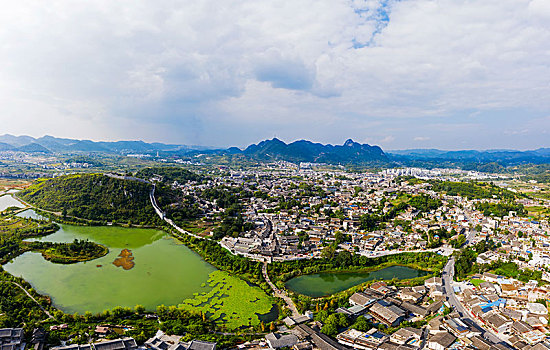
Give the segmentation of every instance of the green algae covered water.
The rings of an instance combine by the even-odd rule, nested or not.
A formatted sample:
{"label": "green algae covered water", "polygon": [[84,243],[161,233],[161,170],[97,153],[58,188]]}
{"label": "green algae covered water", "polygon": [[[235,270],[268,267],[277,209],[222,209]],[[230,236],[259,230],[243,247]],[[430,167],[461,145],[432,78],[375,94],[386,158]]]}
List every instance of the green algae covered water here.
{"label": "green algae covered water", "polygon": [[[66,265],[52,263],[43,259],[40,253],[26,252],[3,266],[8,273],[25,278],[40,293],[50,296],[55,306],[68,313],[89,311],[95,313],[118,306],[133,307],[139,303],[152,311],[159,305],[177,305],[187,298],[192,298],[194,293],[209,291],[206,283],[210,273],[217,270],[205,261],[197,254],[162,231],[150,229],[126,228],[107,226],[98,227],[61,225],[61,229],[55,233],[35,240],[58,242],[70,242],[76,239],[87,239],[109,247],[109,254],[93,261]],[[126,271],[123,267],[116,267],[113,263],[124,249],[128,249],[132,253],[134,266]]]}
{"label": "green algae covered water", "polygon": [[390,280],[394,278],[401,279],[408,279],[427,275],[429,272],[415,269],[403,266],[392,266],[380,270],[369,272],[326,272],[322,273],[298,276],[290,280],[286,283],[287,288],[297,293],[313,297],[320,297],[330,295],[345,290],[362,283],[373,280]]}

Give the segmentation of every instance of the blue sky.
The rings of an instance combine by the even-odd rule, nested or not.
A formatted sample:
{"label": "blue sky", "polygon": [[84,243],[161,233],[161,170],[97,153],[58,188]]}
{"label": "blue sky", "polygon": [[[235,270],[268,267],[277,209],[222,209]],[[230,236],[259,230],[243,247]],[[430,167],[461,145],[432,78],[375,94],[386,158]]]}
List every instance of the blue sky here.
{"label": "blue sky", "polygon": [[216,146],[242,146],[276,136],[284,140],[308,139],[325,143],[341,143],[348,138],[390,149],[417,148],[466,149],[512,148],[529,149],[550,146],[550,1],[544,0],[299,0],[261,2],[242,0],[147,1],[137,0],[78,2],[63,0],[44,1],[39,0],[8,1],[0,15],[0,122],[4,133],[83,138],[98,140],[141,139],[149,141]]}

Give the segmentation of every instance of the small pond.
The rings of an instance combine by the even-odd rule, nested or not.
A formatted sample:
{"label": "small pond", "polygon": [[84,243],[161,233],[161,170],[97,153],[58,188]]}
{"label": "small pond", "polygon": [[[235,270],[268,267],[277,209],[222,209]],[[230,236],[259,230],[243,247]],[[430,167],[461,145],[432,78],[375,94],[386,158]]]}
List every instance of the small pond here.
{"label": "small pond", "polygon": [[342,291],[371,280],[390,280],[394,278],[400,279],[409,279],[424,276],[431,273],[430,272],[403,266],[393,266],[370,272],[325,272],[299,276],[287,281],[286,286],[289,289],[297,293],[312,297],[320,297],[330,295]]}

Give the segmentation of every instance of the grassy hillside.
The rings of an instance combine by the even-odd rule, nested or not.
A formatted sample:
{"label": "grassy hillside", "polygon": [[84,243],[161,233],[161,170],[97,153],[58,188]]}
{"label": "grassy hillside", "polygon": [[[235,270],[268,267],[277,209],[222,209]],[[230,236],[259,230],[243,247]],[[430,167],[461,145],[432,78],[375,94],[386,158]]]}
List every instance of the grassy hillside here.
{"label": "grassy hillside", "polygon": [[91,220],[138,224],[143,225],[157,223],[157,217],[149,201],[149,193],[152,185],[136,181],[116,179],[100,174],[80,174],[59,177],[51,179],[41,180],[19,193],[20,198],[42,209],[59,212],[65,215]]}

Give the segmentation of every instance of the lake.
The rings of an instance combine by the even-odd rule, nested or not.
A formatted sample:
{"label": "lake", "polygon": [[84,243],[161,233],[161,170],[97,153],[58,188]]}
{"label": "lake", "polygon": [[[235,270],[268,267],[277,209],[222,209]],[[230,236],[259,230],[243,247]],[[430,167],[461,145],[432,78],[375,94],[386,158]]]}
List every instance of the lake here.
{"label": "lake", "polygon": [[[105,245],[110,249],[106,256],[92,261],[66,265],[52,263],[43,259],[40,253],[26,252],[3,266],[8,273],[25,278],[40,293],[50,296],[55,306],[68,313],[91,311],[95,313],[118,306],[133,307],[139,303],[152,311],[159,305],[177,305],[187,298],[192,298],[194,293],[210,291],[210,287],[205,285],[210,273],[216,270],[213,266],[204,261],[200,256],[162,231],[153,229],[124,228],[111,226],[103,227],[61,225],[61,229],[49,236],[33,239],[54,242],[71,242],[75,239],[86,239]],[[129,249],[134,259],[134,267],[126,270],[113,264],[124,249]]]}
{"label": "lake", "polygon": [[12,195],[7,194],[0,197],[0,211],[2,211],[8,208],[13,206],[15,207],[24,208],[25,206],[20,202],[14,198],[13,199]]}
{"label": "lake", "polygon": [[408,279],[428,275],[430,272],[403,266],[391,266],[376,271],[368,272],[325,272],[314,274],[304,275],[293,278],[286,282],[286,288],[297,293],[312,297],[320,297],[330,295],[342,291],[371,280],[390,280],[394,278],[401,279]]}

